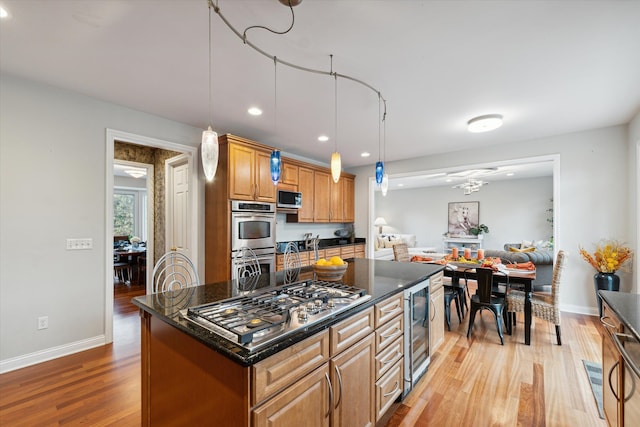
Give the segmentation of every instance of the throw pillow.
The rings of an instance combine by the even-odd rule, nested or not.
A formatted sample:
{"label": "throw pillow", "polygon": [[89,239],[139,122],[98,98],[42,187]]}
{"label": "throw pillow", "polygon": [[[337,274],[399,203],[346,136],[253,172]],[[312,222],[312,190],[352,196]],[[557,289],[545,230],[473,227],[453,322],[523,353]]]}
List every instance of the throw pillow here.
{"label": "throw pillow", "polygon": [[385,241],[384,246],[386,248],[392,248],[396,245],[402,243],[404,243],[399,239],[395,239],[397,240]]}
{"label": "throw pillow", "polygon": [[536,248],[534,247],[530,247],[521,249],[513,247],[509,247],[509,251],[512,252],[532,252],[536,250]]}

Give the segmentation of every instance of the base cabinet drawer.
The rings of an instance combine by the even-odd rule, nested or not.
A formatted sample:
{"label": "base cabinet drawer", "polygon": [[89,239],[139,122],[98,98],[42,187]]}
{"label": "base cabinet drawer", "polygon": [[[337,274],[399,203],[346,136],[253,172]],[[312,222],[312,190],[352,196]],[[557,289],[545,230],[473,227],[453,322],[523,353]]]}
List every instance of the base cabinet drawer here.
{"label": "base cabinet drawer", "polygon": [[402,315],[395,316],[395,318],[376,329],[376,352],[382,351],[399,337],[403,336],[403,324],[404,320]]}
{"label": "base cabinet drawer", "polygon": [[401,336],[384,350],[375,355],[376,380],[381,378],[398,360],[402,360],[403,352],[403,340]]}
{"label": "base cabinet drawer", "polygon": [[403,386],[403,367],[402,358],[393,365],[391,369],[376,382],[376,422],[380,419],[399,396],[401,395]]}

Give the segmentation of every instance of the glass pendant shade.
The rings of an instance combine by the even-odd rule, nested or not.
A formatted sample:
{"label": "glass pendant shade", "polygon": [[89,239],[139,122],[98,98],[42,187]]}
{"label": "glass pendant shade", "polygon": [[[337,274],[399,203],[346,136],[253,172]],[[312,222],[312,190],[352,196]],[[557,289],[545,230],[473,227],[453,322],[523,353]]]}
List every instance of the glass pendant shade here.
{"label": "glass pendant shade", "polygon": [[388,183],[389,177],[388,179],[388,174],[385,173],[383,176],[381,186],[381,191],[383,196],[386,196],[388,189],[389,181]]}
{"label": "glass pendant shade", "polygon": [[341,172],[341,158],[339,153],[337,152],[333,152],[331,158],[331,172],[334,183],[337,183],[339,180]]}
{"label": "glass pendant shade", "polygon": [[207,181],[212,181],[216,172],[218,163],[219,151],[218,136],[216,132],[212,130],[210,125],[207,130],[203,132],[201,147],[201,155],[203,168]]}
{"label": "glass pendant shade", "polygon": [[281,155],[279,150],[273,150],[270,157],[270,165],[271,177],[274,185],[277,185],[279,181],[281,173]]}
{"label": "glass pendant shade", "polygon": [[376,181],[377,185],[381,185],[383,180],[384,170],[384,166],[382,161],[378,161],[376,164],[375,173]]}

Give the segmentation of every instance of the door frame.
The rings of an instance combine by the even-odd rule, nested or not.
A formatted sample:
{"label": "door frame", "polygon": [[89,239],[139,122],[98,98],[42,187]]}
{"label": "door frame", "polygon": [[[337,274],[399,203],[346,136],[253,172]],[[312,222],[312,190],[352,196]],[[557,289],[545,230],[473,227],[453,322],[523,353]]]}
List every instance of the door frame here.
{"label": "door frame", "polygon": [[[146,244],[148,248],[154,248],[155,213],[154,209],[155,203],[154,191],[155,175],[154,166],[155,165],[124,160],[114,160],[113,164],[127,165],[145,169],[147,173],[146,178],[147,204],[147,237]],[[153,256],[146,256],[146,272],[145,283],[149,283],[151,275]],[[112,216],[110,224],[114,223]],[[111,188],[115,190],[115,185]],[[113,207],[111,210],[113,214]],[[113,200],[111,205],[113,206]],[[151,289],[148,286],[147,289]]]}
{"label": "door frame", "polygon": [[[105,343],[113,343],[113,306],[114,302],[113,271],[113,184],[114,146],[116,141],[121,141],[138,145],[169,150],[183,153],[190,156],[193,161],[199,151],[197,147],[172,142],[135,134],[117,130],[106,128],[105,191],[106,206],[105,213],[105,268],[104,272],[105,284]],[[200,224],[198,215],[199,209],[199,200],[194,191],[189,195],[191,208],[191,220],[192,226],[191,237],[193,244],[193,262],[199,271],[199,254],[200,242],[198,238],[200,231]],[[197,167],[191,169],[190,184],[195,189],[201,187]]]}
{"label": "door frame", "polygon": [[[170,250],[169,240],[168,236],[172,234],[173,221],[168,220],[173,217],[173,211],[170,209],[173,205],[173,200],[174,168],[186,164],[188,165],[190,172],[193,168],[192,159],[188,155],[182,154],[166,160],[164,165],[165,169],[165,252]],[[190,179],[188,189],[190,197],[194,190]],[[189,243],[191,247],[196,243],[191,241]]]}

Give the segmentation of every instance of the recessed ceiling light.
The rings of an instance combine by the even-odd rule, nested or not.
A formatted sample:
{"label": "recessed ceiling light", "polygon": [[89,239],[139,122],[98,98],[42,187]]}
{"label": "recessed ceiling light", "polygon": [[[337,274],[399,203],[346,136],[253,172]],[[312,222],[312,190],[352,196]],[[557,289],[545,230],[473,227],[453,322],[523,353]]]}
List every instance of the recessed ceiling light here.
{"label": "recessed ceiling light", "polygon": [[508,173],[507,172],[506,176],[512,176],[515,174],[512,172]]}
{"label": "recessed ceiling light", "polygon": [[369,157],[370,155],[370,153],[368,152],[362,152],[361,155],[361,157]]}
{"label": "recessed ceiling light", "polygon": [[447,182],[451,182],[454,181],[450,178],[448,178],[444,181]]}
{"label": "recessed ceiling light", "polygon": [[402,187],[405,185],[403,183],[399,183],[398,186],[398,187]]}
{"label": "recessed ceiling light", "polygon": [[498,128],[502,125],[503,121],[503,116],[499,114],[491,114],[475,117],[468,121],[468,131],[475,133],[485,132],[494,130]]}
{"label": "recessed ceiling light", "polygon": [[256,107],[252,107],[248,109],[248,113],[251,115],[256,116],[262,115],[262,110]]}
{"label": "recessed ceiling light", "polygon": [[325,135],[322,135],[318,137],[318,141],[323,142],[325,142],[329,140],[329,137]]}
{"label": "recessed ceiling light", "polygon": [[0,7],[0,18],[7,18],[9,15],[7,11],[7,10],[2,7]]}

